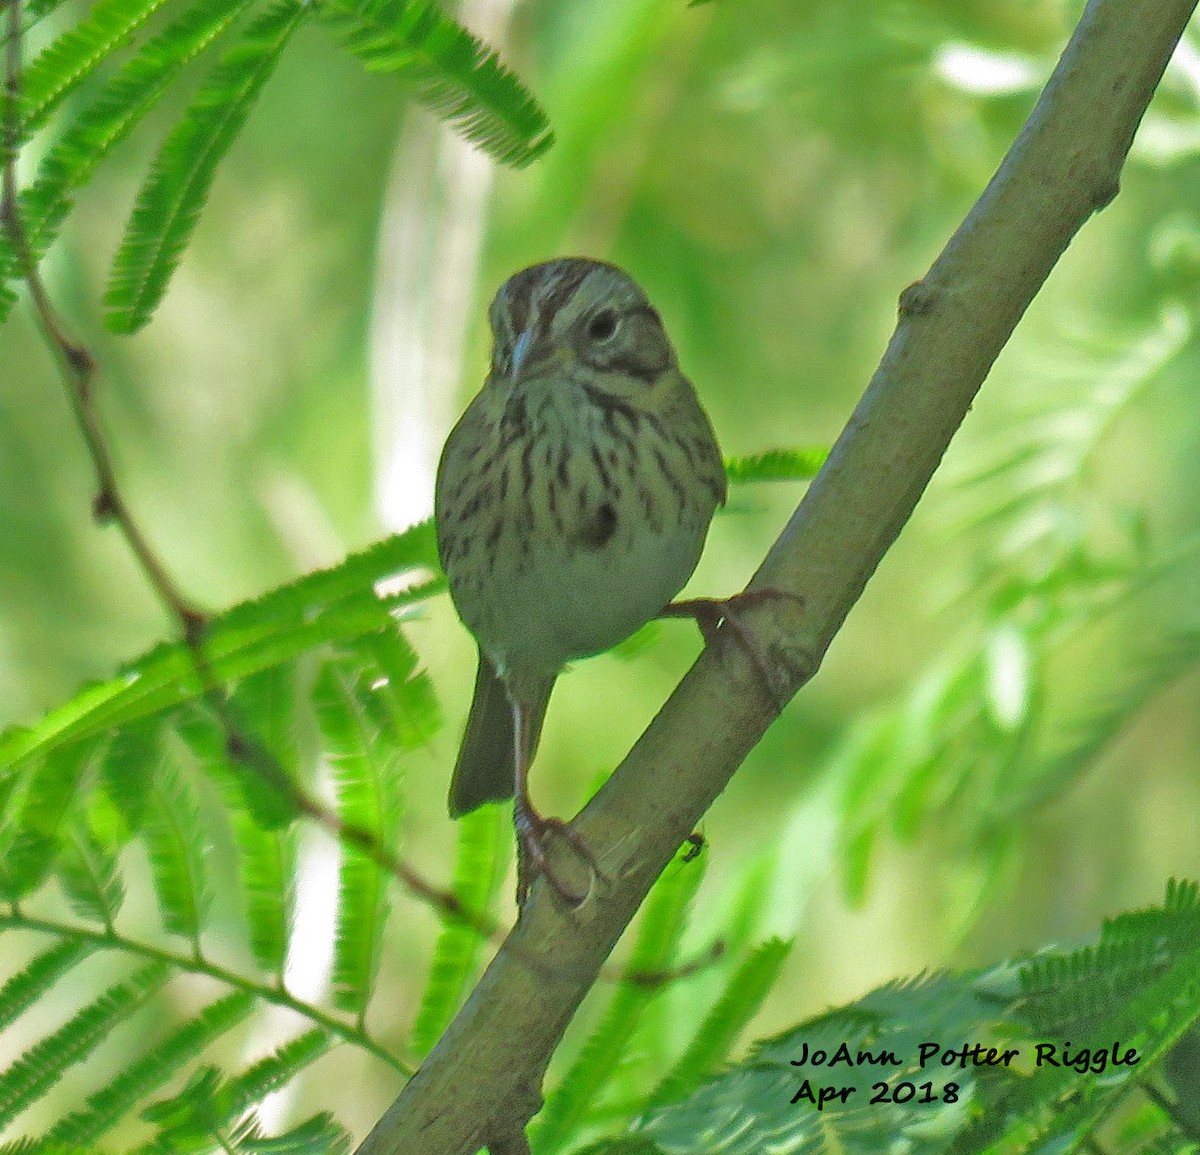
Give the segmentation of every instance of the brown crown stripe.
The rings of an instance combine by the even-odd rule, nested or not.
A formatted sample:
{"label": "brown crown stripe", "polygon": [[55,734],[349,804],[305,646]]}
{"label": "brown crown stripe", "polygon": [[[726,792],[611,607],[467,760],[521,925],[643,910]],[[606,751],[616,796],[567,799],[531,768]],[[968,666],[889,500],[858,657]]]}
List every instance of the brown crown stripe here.
{"label": "brown crown stripe", "polygon": [[589,274],[593,271],[594,266],[589,263],[573,261],[561,264],[549,281],[541,300],[537,320],[537,338],[543,337],[548,333],[557,314],[573,297]]}

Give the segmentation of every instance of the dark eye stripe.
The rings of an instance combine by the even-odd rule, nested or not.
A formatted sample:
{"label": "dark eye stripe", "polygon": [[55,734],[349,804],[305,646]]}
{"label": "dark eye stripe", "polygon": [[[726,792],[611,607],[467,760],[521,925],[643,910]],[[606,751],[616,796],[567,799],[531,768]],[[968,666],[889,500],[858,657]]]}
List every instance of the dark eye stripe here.
{"label": "dark eye stripe", "polygon": [[608,350],[591,350],[586,348],[579,351],[580,358],[591,368],[603,372],[618,372],[641,381],[648,385],[653,384],[665,369],[666,365],[649,365],[629,351],[613,351],[608,357],[602,354]]}

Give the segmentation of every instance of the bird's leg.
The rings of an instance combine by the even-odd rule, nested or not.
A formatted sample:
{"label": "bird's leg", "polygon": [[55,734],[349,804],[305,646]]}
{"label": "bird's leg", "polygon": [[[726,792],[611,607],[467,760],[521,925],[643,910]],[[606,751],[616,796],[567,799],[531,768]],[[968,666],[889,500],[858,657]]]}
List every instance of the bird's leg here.
{"label": "bird's leg", "polygon": [[707,645],[715,645],[719,637],[719,629],[724,623],[734,633],[753,662],[765,686],[781,710],[787,704],[779,696],[773,669],[757,640],[741,618],[739,611],[744,607],[769,600],[788,599],[803,605],[804,599],[798,595],[772,588],[751,589],[725,598],[694,598],[670,603],[660,612],[659,617],[687,617],[695,620]]}
{"label": "bird's leg", "polygon": [[512,699],[514,731],[515,772],[514,823],[518,840],[518,865],[517,900],[520,907],[524,906],[532,881],[540,872],[555,892],[570,905],[578,907],[586,897],[588,892],[577,893],[559,879],[550,865],[545,850],[545,838],[548,833],[559,835],[565,840],[596,876],[602,876],[591,850],[570,824],[560,818],[543,816],[534,807],[528,792],[527,775],[529,764],[529,737],[528,714],[521,702]]}

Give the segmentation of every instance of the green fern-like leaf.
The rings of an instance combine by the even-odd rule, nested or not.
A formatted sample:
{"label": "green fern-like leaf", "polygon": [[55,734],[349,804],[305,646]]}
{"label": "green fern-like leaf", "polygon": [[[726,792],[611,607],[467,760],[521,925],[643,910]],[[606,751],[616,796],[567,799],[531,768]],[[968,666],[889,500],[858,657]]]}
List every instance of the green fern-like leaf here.
{"label": "green fern-like leaf", "polygon": [[[262,821],[262,807],[246,804],[249,774],[244,766],[235,766],[228,758],[224,733],[210,716],[199,710],[189,711],[180,722],[179,734],[206,774],[220,787],[227,804],[226,814],[238,849],[238,865],[241,876],[243,905],[253,954],[260,967],[282,980],[294,913],[296,854],[295,826]],[[288,723],[279,720],[279,713],[290,713],[294,705],[292,669],[274,669],[262,672],[238,686],[233,699],[242,715],[262,724],[259,733],[273,729],[288,729]],[[267,745],[281,767],[292,768],[294,752],[281,746],[277,737]]]}
{"label": "green fern-like leaf", "polygon": [[113,331],[132,333],[146,324],[165,292],[195,226],[221,159],[231,146],[294,32],[308,19],[311,9],[300,0],[282,0],[251,23],[234,49],[230,49],[188,107],[183,119],[165,142],[138,197],[115,261],[105,300],[110,308],[108,322]]}
{"label": "green fern-like leaf", "polygon": [[111,930],[124,899],[124,887],[118,867],[116,849],[110,842],[100,840],[81,819],[76,824],[56,864],[56,873],[73,910],[83,918],[100,923]]}
{"label": "green fern-like leaf", "polygon": [[63,33],[33,60],[22,76],[22,134],[27,137],[39,128],[58,104],[107,57],[160,8],[166,0],[97,0],[82,23]]}
{"label": "green fern-like leaf", "polygon": [[[394,629],[394,611],[420,602],[444,588],[440,579],[394,593],[375,592],[380,583],[437,567],[433,522],[426,522],[375,545],[328,570],[316,572],[253,601],[243,603],[213,619],[206,634],[206,653],[214,676],[223,683],[236,682],[256,672],[283,664],[320,645],[345,641],[382,628]],[[75,741],[99,742],[115,731],[122,741],[136,734],[140,745],[153,744],[152,731],[134,731],[131,725],[202,696],[185,649],[180,643],[160,646],[121,670],[113,679],[85,688],[71,701],[44,716],[35,726],[13,728],[0,735],[0,791],[17,765]],[[154,763],[158,754],[143,749],[111,758],[103,773],[113,776],[112,800],[136,831],[145,808],[146,766]]]}
{"label": "green fern-like leaf", "polygon": [[[217,0],[212,4],[201,4],[154,37],[106,83],[97,98],[74,116],[42,159],[34,184],[19,195],[18,207],[32,255],[39,260],[49,248],[73,206],[71,193],[84,186],[101,162],[157,103],[185,66],[247,9],[253,0]],[[18,259],[6,234],[0,234],[0,282],[22,276]],[[4,322],[17,296],[0,283],[0,323]],[[75,53],[82,47],[70,42]]]}
{"label": "green fern-like leaf", "polygon": [[[150,804],[151,786],[154,780],[155,769],[162,756],[160,719],[150,717],[121,728],[109,739],[104,737],[96,744],[102,751],[101,782],[105,796],[111,806],[110,837],[114,844],[121,845],[142,830]],[[50,750],[58,749],[58,744],[47,744]]]}
{"label": "green fern-like leaf", "polygon": [[395,73],[414,86],[417,99],[502,163],[524,166],[545,152],[553,143],[546,116],[526,89],[480,41],[425,0],[324,0],[319,10],[320,17],[371,70]]}
{"label": "green fern-like leaf", "polygon": [[361,635],[348,649],[376,668],[377,673],[371,688],[373,692],[363,697],[363,703],[379,726],[399,749],[410,750],[426,745],[441,728],[442,721],[436,696],[428,676],[418,671],[418,655],[402,632],[390,627]]}
{"label": "green fern-like leaf", "polygon": [[724,463],[725,472],[729,481],[736,483],[771,481],[811,480],[820,469],[828,455],[828,449],[824,447],[799,449],[775,449],[756,454],[726,459]]}
{"label": "green fern-like leaf", "polygon": [[[919,1044],[931,1040],[983,1039],[1004,1008],[1002,1002],[988,998],[975,975],[943,976],[892,983],[847,1006],[806,1022],[755,1047],[746,1061],[701,1084],[687,1099],[647,1113],[634,1130],[675,1155],[756,1155],[763,1150],[778,1149],[814,1155],[834,1148],[845,1155],[871,1155],[887,1148],[896,1135],[904,1135],[912,1155],[933,1155],[950,1151],[973,1096],[974,1073],[955,1069],[919,1067]],[[920,1105],[888,1102],[888,1096],[868,1106],[880,1081],[893,1088],[911,1082]],[[844,1043],[851,1059],[835,1066],[811,1064],[811,1057],[821,1050],[833,1057]],[[816,1109],[821,1089],[851,1088],[844,1100],[827,1098],[820,1110]],[[943,1090],[954,1082],[953,1102],[942,1101]],[[857,1065],[858,1052],[870,1052],[873,1062]],[[796,1067],[808,1048],[809,1065]],[[928,1098],[915,1085],[930,1083]]]}
{"label": "green fern-like leaf", "polygon": [[198,802],[190,779],[167,759],[158,766],[143,834],[164,926],[169,932],[187,937],[198,958],[202,953],[201,940],[207,918],[211,895],[206,859],[207,839],[200,821]]}
{"label": "green fern-like leaf", "polygon": [[[834,1148],[846,1155],[874,1155],[902,1133],[913,1155],[987,1151],[992,1154],[1073,1149],[1126,1105],[1132,1081],[1144,1081],[1200,1017],[1200,899],[1193,884],[1172,884],[1162,907],[1123,914],[1106,925],[1094,946],[1066,954],[1047,953],[989,971],[892,982],[852,1004],[821,1015],[757,1046],[746,1061],[697,1087],[687,1099],[647,1112],[631,1135],[612,1140],[611,1150],[622,1151],[628,1139],[644,1137],[672,1155],[750,1155],[773,1149],[816,1154]],[[1141,1062],[1081,1071],[1062,1061],[1062,1041],[1069,1038],[1074,1055],[1089,1046],[1088,1062],[1109,1049],[1135,1047]],[[982,1066],[943,1053],[966,1042],[995,1047],[996,1062]],[[1036,1047],[1051,1039],[1058,1048],[1060,1065],[1036,1064]],[[839,1093],[818,1105],[822,1088]],[[595,1153],[611,1149],[601,1142],[587,1149]]]}
{"label": "green fern-like leaf", "polygon": [[91,763],[91,753],[85,746],[60,747],[26,775],[19,810],[10,820],[4,847],[2,875],[5,889],[11,898],[20,898],[38,887],[47,875],[61,842],[61,828],[82,779]]}
{"label": "green fern-like leaf", "polygon": [[[1165,1058],[1200,1018],[1200,913],[1195,906],[1193,884],[1172,884],[1163,907],[1124,914],[1106,924],[1096,945],[1065,955],[1038,956],[1021,969],[1022,993],[1013,1011],[1030,1025],[1033,1040],[1050,1040],[1056,1051],[1035,1068],[1035,1078],[1001,1084],[986,1106],[993,1120],[1006,1119],[1006,1150],[1069,1149],[1106,1122],[1125,1100],[1132,1083],[1147,1080],[1153,1067]],[[1104,1056],[1103,1078],[1096,1066],[1082,1072],[1066,1060],[1064,1041],[1069,1039],[1074,1059]],[[1113,1047],[1120,1055],[1132,1047],[1138,1062],[1113,1062]]]}
{"label": "green fern-like leaf", "polygon": [[[637,1027],[640,1017],[660,989],[653,983],[624,983],[614,994],[607,1011],[537,1118],[534,1133],[537,1149],[550,1155],[563,1149],[573,1136],[622,1056]],[[649,896],[639,924],[636,943],[628,965],[635,975],[662,975],[671,965],[685,927],[686,913],[704,875],[703,859],[694,864],[672,863],[659,878]]]}
{"label": "green fern-like leaf", "polygon": [[1158,637],[1142,637],[1137,654],[1125,657],[1111,669],[1111,675],[1101,692],[1080,702],[1073,702],[1069,718],[1055,718],[1047,737],[1046,749],[1027,773],[1027,789],[1015,791],[1008,803],[1013,809],[1031,807],[1061,791],[1100,756],[1138,713],[1158,694],[1200,663],[1200,629],[1183,629]]}
{"label": "green fern-like leaf", "polygon": [[249,1155],[342,1155],[350,1149],[352,1142],[350,1135],[327,1113],[321,1113],[306,1120],[282,1135],[274,1137],[257,1137],[244,1139],[238,1149],[245,1151]]}
{"label": "green fern-like leaf", "polygon": [[762,1005],[790,952],[793,943],[778,939],[772,939],[764,943],[747,958],[732,976],[718,1000],[697,1028],[692,1042],[670,1073],[651,1094],[646,1107],[654,1109],[688,1094],[720,1063],[725,1061],[741,1033]]}
{"label": "green fern-like leaf", "polygon": [[282,1087],[328,1050],[333,1040],[325,1031],[317,1029],[296,1037],[236,1075],[225,1078],[213,1067],[198,1068],[181,1091],[146,1108],[142,1116],[160,1127],[158,1139],[147,1151],[209,1150],[214,1139],[223,1149],[244,1150],[243,1142],[260,1138],[252,1110],[269,1093]]}
{"label": "green fern-like leaf", "polygon": [[227,1094],[233,1110],[244,1110],[260,1102],[267,1094],[284,1086],[299,1073],[328,1051],[335,1041],[326,1030],[315,1029],[306,1032],[277,1047],[271,1054],[250,1065],[247,1069],[227,1081]]}
{"label": "green fern-like leaf", "polygon": [[233,818],[246,899],[246,915],[251,948],[258,965],[282,978],[293,923],[295,896],[296,842],[294,827],[277,830],[263,830],[246,811],[234,812]]}
{"label": "green fern-like leaf", "polygon": [[76,113],[42,159],[35,182],[21,196],[20,207],[31,244],[38,256],[45,252],[71,206],[70,194],[87,183],[96,167],[157,103],[188,63],[233,23],[253,0],[216,0],[198,5],[147,42],[103,87],[95,100]]}
{"label": "green fern-like leaf", "polygon": [[[375,691],[361,671],[340,658],[327,663],[319,674],[312,694],[316,715],[335,778],[339,813],[345,823],[374,832],[384,846],[394,846],[398,837],[401,806],[396,752],[372,720],[370,700]],[[346,845],[340,870],[338,923],[332,968],[335,999],[338,1005],[363,1017],[376,980],[386,916],[388,880],[358,848]]]}
{"label": "green fern-like leaf", "polygon": [[0,1030],[9,1025],[34,1003],[61,978],[92,953],[95,948],[91,943],[64,939],[37,956],[20,971],[8,979],[0,989]]}
{"label": "green fern-like leaf", "polygon": [[43,1140],[49,1145],[80,1146],[92,1143],[140,1103],[161,1087],[208,1046],[246,1020],[255,1008],[255,999],[248,992],[237,992],[207,1005],[193,1018],[179,1027],[125,1068],[108,1084],[88,1097],[85,1107],[67,1114],[50,1129]]}
{"label": "green fern-like leaf", "polygon": [[[1047,536],[1059,536],[1052,548],[1069,551],[1077,546],[1076,534],[1055,511],[1065,500],[1076,501],[1090,464],[1095,461],[1106,432],[1190,342],[1193,324],[1183,307],[1172,305],[1135,333],[1083,332],[1078,326],[1055,334],[1057,349],[1032,367],[1046,386],[988,442],[974,450],[967,466],[946,476],[952,490],[947,498],[949,531],[956,536],[979,529],[1003,532],[1006,526],[1024,525],[1022,550],[1047,548]],[[1071,367],[1052,376],[1046,372],[1044,361],[1052,359]],[[1028,534],[1028,526],[1042,527],[1033,535]]]}
{"label": "green fern-like leaf", "polygon": [[0,1127],[6,1127],[18,1113],[42,1095],[74,1064],[85,1058],[167,982],[171,970],[164,964],[152,964],[125,981],[110,987],[106,992],[83,1008],[61,1027],[37,1042],[0,1074]]}
{"label": "green fern-like leaf", "polygon": [[[489,805],[478,809],[458,820],[458,849],[452,891],[465,912],[478,916],[488,909],[504,877],[511,840],[511,823],[506,809]],[[422,1056],[430,1051],[455,1013],[474,970],[483,943],[476,928],[450,924],[443,927],[435,947],[428,980],[411,1033],[412,1052]]]}

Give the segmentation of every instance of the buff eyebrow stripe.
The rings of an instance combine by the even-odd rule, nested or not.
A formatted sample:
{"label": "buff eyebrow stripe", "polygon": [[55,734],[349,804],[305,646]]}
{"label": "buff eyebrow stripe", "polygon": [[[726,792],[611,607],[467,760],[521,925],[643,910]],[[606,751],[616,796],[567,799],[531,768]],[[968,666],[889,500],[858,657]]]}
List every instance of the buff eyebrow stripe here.
{"label": "buff eyebrow stripe", "polygon": [[645,304],[638,304],[631,307],[626,311],[627,315],[632,316],[641,315],[650,317],[662,328],[662,321],[661,316],[657,310],[651,305],[647,303]]}

